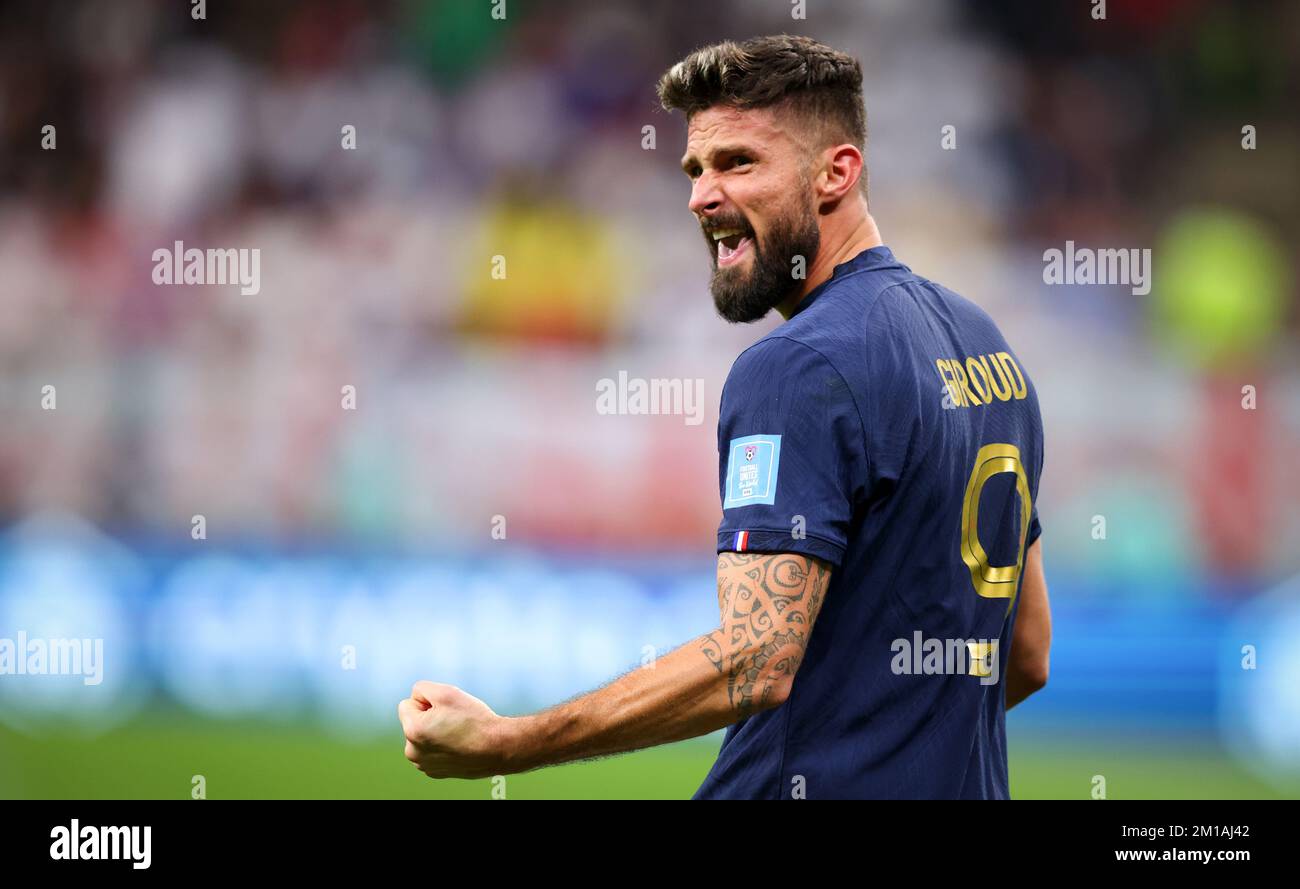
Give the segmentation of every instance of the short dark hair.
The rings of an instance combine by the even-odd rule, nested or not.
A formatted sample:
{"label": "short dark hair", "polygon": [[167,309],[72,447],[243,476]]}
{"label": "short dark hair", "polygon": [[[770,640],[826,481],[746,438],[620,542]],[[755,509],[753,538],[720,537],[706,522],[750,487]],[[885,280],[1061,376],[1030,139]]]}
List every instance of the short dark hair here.
{"label": "short dark hair", "polygon": [[807,37],[790,35],[759,36],[742,42],[725,41],[695,50],[668,70],[658,82],[657,93],[664,110],[682,110],[688,120],[697,112],[718,105],[744,109],[780,106],[802,116],[816,130],[818,147],[848,141],[865,152],[866,118],[862,92],[862,65],[853,57]]}

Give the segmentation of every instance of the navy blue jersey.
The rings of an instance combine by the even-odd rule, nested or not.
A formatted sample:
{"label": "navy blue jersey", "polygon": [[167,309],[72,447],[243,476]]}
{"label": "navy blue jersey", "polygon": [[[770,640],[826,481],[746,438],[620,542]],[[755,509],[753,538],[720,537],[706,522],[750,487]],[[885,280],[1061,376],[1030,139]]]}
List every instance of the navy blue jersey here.
{"label": "navy blue jersey", "polygon": [[1005,798],[1009,796],[1001,667],[1009,653],[1025,550],[1040,535],[1035,502],[1042,465],[1042,425],[1036,393],[1025,369],[986,312],[946,288],[914,274],[884,246],[862,251],[803,299],[792,318],[737,357],[723,390],[719,430],[722,518],[717,551],[790,552],[815,556],[834,565],[830,586],[786,703],[729,726],[716,762],[696,798]]}

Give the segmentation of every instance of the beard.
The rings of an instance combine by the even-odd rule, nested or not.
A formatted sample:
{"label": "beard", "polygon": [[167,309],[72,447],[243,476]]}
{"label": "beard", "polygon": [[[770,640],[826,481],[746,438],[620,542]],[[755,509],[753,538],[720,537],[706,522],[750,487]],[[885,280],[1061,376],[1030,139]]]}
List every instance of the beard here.
{"label": "beard", "polygon": [[[797,292],[803,281],[792,275],[792,261],[797,255],[804,258],[805,268],[811,265],[819,248],[820,232],[811,201],[806,199],[801,205],[774,221],[762,243],[749,229],[750,247],[753,254],[748,270],[740,266],[718,267],[716,246],[712,244],[714,270],[710,286],[718,315],[732,323],[750,323],[761,319],[772,309]],[[738,218],[734,223],[713,226],[748,228],[744,220]]]}

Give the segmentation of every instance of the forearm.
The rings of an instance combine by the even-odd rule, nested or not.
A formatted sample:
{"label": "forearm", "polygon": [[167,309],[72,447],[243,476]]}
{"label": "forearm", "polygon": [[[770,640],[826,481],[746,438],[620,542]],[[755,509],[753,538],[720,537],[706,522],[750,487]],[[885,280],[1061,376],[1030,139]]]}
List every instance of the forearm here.
{"label": "forearm", "polygon": [[1005,679],[1005,710],[1010,710],[1036,690],[1028,683],[1023,675],[1009,669]]}
{"label": "forearm", "polygon": [[515,772],[638,749],[706,734],[739,720],[748,710],[733,703],[729,679],[706,652],[717,647],[716,631],[700,637],[590,693],[537,714],[508,720],[505,743],[508,771]]}
{"label": "forearm", "polygon": [[1005,682],[1005,705],[1008,710],[1045,686],[1048,680],[1051,637],[1051,620],[1046,581],[1043,570],[1040,538],[1026,552],[1025,575],[1020,595],[1019,611],[1016,618]]}
{"label": "forearm", "polygon": [[536,715],[505,720],[501,729],[506,769],[516,771],[617,753],[702,735],[784,702],[790,691],[820,605],[830,581],[830,567],[816,558],[797,554],[742,554],[726,552],[719,555],[718,592],[721,620],[718,628],[596,691]]}
{"label": "forearm", "polygon": [[1030,669],[1013,660],[1008,667],[1004,682],[1005,690],[1005,707],[1008,711],[1031,695],[1044,687],[1046,683],[1045,674],[1045,668],[1038,668]]}

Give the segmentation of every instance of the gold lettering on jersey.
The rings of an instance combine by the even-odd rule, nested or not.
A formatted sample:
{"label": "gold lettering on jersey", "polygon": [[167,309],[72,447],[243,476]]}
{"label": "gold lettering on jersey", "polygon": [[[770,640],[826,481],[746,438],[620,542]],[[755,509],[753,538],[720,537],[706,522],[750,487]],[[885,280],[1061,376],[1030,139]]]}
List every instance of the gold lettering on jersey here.
{"label": "gold lettering on jersey", "polygon": [[968,384],[967,376],[960,359],[953,359],[949,362],[957,377],[958,385],[965,399],[966,406],[977,405],[982,404],[982,401],[977,398],[971,390]]}
{"label": "gold lettering on jersey", "polygon": [[962,358],[935,358],[935,366],[953,404],[962,407],[987,405],[997,401],[1024,400],[1028,392],[1026,380],[1014,358],[1006,351]]}
{"label": "gold lettering on jersey", "polygon": [[966,368],[971,387],[978,395],[981,401],[986,404],[991,403],[988,379],[984,367],[973,358],[967,357],[966,362]]}
{"label": "gold lettering on jersey", "polygon": [[[981,365],[989,382],[994,396],[1001,401],[1008,401],[1012,396],[1012,387],[1007,375],[1005,368],[1000,361],[995,360],[990,362],[988,355],[980,356]],[[991,367],[994,372],[989,372]]]}
{"label": "gold lettering on jersey", "polygon": [[1013,382],[1013,394],[1016,399],[1024,399],[1027,394],[1027,386],[1023,375],[1014,359],[1006,352],[998,352],[997,357],[1010,372],[1013,371],[1016,379]]}
{"label": "gold lettering on jersey", "polygon": [[955,382],[955,376],[952,372],[949,361],[945,359],[936,359],[936,364],[939,374],[945,385],[950,398],[954,405],[961,406],[962,402],[961,394]]}

